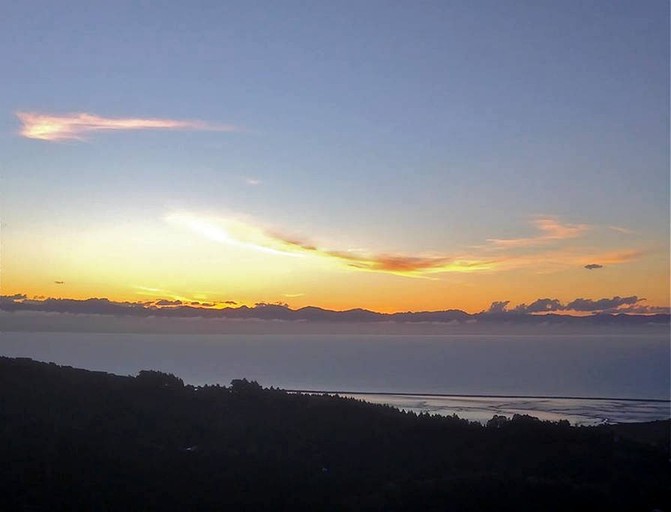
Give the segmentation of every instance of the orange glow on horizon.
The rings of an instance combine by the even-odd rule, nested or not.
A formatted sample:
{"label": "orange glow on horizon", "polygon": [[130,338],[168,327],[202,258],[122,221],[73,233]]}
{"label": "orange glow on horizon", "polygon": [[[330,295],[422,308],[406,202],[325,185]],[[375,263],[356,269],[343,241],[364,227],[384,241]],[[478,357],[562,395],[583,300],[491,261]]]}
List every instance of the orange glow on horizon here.
{"label": "orange glow on horizon", "polygon": [[[3,230],[2,294],[81,299],[104,297],[114,301],[143,302],[162,299],[218,307],[284,302],[295,308],[314,306],[337,310],[360,308],[383,312],[459,309],[472,313],[487,309],[493,301],[509,301],[513,304],[529,303],[546,296],[565,302],[581,297],[645,296],[649,305],[668,306],[669,271],[666,253],[653,247],[622,247],[619,240],[598,241],[596,226],[588,240],[571,239],[571,244],[504,249],[487,244],[453,255],[392,255],[328,249],[303,239],[285,236],[246,220],[177,214],[167,217],[168,222],[150,221],[103,225],[75,231],[60,231],[55,229]],[[602,268],[586,271],[585,265],[599,263]]]}

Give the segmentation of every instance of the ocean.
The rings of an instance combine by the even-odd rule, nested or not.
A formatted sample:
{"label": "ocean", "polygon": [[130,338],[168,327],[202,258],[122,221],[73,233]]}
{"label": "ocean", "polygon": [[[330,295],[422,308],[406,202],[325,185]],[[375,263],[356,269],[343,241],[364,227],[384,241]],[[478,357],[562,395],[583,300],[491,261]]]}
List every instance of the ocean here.
{"label": "ocean", "polygon": [[232,379],[245,378],[258,381],[261,385],[297,390],[335,392],[377,403],[385,403],[407,410],[459,416],[477,421],[485,421],[495,415],[529,414],[544,419],[567,419],[575,424],[638,421],[669,418],[670,361],[671,349],[668,335],[458,335],[197,335],[3,332],[0,336],[0,356],[29,357],[37,360],[124,375],[133,375],[144,368],[173,373],[192,385],[216,384],[227,385]]}

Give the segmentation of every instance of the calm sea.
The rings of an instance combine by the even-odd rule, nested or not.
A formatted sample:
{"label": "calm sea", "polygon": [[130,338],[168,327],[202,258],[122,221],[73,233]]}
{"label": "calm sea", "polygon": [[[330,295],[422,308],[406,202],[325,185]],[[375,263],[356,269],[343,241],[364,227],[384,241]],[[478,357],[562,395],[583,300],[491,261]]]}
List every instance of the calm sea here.
{"label": "calm sea", "polygon": [[642,421],[669,417],[670,362],[671,350],[668,335],[617,336],[611,335],[499,336],[465,335],[413,336],[368,335],[173,335],[3,332],[0,336],[0,356],[21,357],[125,375],[147,368],[173,373],[191,384],[228,384],[232,379],[245,377],[266,386],[305,390],[372,393],[356,397],[375,402],[391,404],[405,409],[457,415],[476,420],[485,420],[496,414],[526,413],[548,419],[566,418],[575,423],[584,424],[606,421]]}

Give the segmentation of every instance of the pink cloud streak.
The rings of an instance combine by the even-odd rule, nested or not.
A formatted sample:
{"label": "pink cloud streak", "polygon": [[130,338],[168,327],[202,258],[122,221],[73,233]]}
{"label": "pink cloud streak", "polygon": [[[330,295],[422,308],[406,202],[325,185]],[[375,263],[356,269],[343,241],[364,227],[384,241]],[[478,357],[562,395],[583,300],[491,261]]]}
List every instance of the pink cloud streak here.
{"label": "pink cloud streak", "polygon": [[589,230],[590,226],[583,224],[562,224],[556,218],[549,217],[547,218],[537,218],[532,222],[540,232],[537,236],[511,239],[488,239],[489,242],[498,247],[505,248],[530,247],[568,239],[577,238],[581,236]]}
{"label": "pink cloud streak", "polygon": [[19,133],[23,137],[40,140],[56,142],[70,140],[84,140],[87,134],[104,131],[151,130],[193,130],[224,131],[229,132],[240,131],[240,128],[230,125],[212,124],[196,120],[181,120],[146,118],[107,118],[87,113],[74,113],[62,115],[55,115],[30,112],[17,112],[16,114],[22,124]]}

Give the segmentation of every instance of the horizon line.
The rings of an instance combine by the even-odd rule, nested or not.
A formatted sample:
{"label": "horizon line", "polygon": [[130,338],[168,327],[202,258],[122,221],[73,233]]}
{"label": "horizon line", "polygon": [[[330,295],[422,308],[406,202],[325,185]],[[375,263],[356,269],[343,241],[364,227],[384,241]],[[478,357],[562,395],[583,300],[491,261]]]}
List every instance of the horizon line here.
{"label": "horizon line", "polygon": [[[31,298],[24,294],[17,293],[12,295],[0,295],[0,311],[14,312],[19,310],[68,313],[123,314],[127,312],[161,313],[161,315],[178,317],[183,312],[207,312],[208,316],[218,313],[222,315],[243,311],[259,311],[276,309],[299,315],[303,312],[312,310],[319,313],[337,315],[362,313],[369,316],[390,317],[400,317],[405,315],[418,317],[453,313],[470,317],[543,318],[547,317],[562,318],[633,317],[649,317],[670,316],[669,306],[649,306],[640,304],[646,299],[635,296],[594,299],[577,299],[565,305],[560,304],[558,299],[539,299],[528,306],[524,303],[512,309],[498,308],[494,306],[509,303],[494,302],[490,308],[474,312],[469,312],[455,307],[433,310],[401,310],[386,312],[360,307],[337,310],[314,305],[293,307],[283,302],[257,302],[250,306],[233,300],[224,301],[218,300],[208,301],[187,299],[181,300],[156,299],[144,301],[113,300],[106,297],[90,297],[82,299],[75,298],[34,296]],[[542,309],[533,307],[538,303],[544,303],[552,302],[552,308]],[[71,307],[56,307],[57,304],[71,305]],[[570,306],[579,303],[575,309]]]}
{"label": "horizon line", "polygon": [[328,390],[311,390],[287,389],[277,388],[290,393],[304,393],[346,395],[372,395],[393,396],[436,397],[457,398],[461,397],[466,398],[501,398],[524,399],[550,399],[573,400],[597,400],[606,401],[610,400],[640,402],[650,402],[671,403],[671,399],[641,398],[599,397],[560,396],[544,395],[515,395],[469,394],[435,393],[396,392],[360,391]]}

